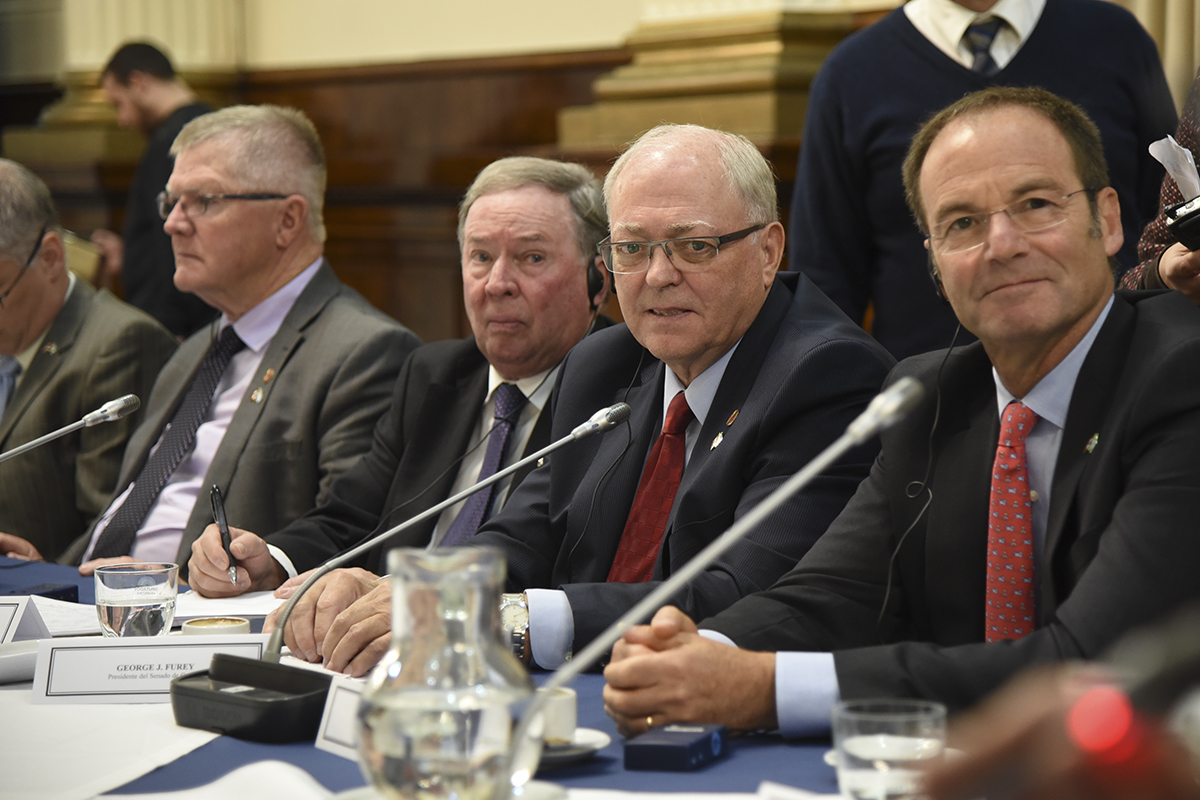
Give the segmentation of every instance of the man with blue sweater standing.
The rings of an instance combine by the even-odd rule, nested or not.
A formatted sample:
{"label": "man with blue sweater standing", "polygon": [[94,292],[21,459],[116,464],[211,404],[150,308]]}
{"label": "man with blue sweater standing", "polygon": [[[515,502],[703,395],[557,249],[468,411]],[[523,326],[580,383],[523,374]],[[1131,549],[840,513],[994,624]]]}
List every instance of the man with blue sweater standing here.
{"label": "man with blue sweater standing", "polygon": [[911,137],[928,116],[966,94],[992,86],[1040,86],[1079,104],[1099,127],[1113,185],[1120,199],[1125,243],[1117,257],[1125,269],[1137,263],[1135,246],[1143,226],[1155,216],[1163,171],[1147,152],[1147,144],[1174,131],[1177,117],[1154,43],[1132,14],[1105,0],[912,0],[876,24],[844,41],[827,59],[812,85],[790,218],[788,268],[804,272],[853,319],[862,321],[869,305],[874,305],[873,335],[898,358],[948,346],[957,324],[951,309],[940,301],[927,276],[927,257],[922,238],[905,206],[900,168]]}

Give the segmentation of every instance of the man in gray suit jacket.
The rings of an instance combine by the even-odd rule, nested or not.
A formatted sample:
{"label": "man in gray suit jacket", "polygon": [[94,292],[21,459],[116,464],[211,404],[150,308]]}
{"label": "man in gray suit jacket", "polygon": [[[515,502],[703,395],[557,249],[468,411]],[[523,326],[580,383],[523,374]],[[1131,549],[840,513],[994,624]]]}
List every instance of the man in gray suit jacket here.
{"label": "man in gray suit jacket", "polygon": [[902,361],[893,374],[916,376],[928,389],[921,406],[882,436],[881,456],[843,513],[796,567],[767,590],[750,596],[703,623],[713,642],[675,608],[660,609],[652,624],[627,634],[606,670],[605,706],[628,734],[674,720],[717,721],[738,728],[778,727],[792,735],[827,731],[831,704],[840,697],[919,696],[960,708],[975,702],[1016,672],[1037,662],[1095,658],[1124,633],[1200,596],[1195,510],[1200,503],[1200,376],[1200,313],[1180,295],[1114,294],[1110,262],[1123,240],[1117,194],[1109,184],[1098,131],[1078,108],[1040,89],[995,88],[969,95],[934,117],[915,137],[904,169],[909,202],[928,240],[935,280],[963,324],[981,340],[958,350]]}
{"label": "man in gray suit jacket", "polygon": [[321,500],[336,478],[369,449],[372,431],[387,402],[401,364],[418,339],[339,282],[322,256],[324,234],[321,212],[325,180],[324,156],[314,127],[299,111],[270,106],[239,106],[201,117],[186,125],[173,146],[176,164],[159,204],[176,254],[176,284],[222,311],[221,319],[189,338],[163,370],[150,397],[145,420],[133,436],[124,456],[116,495],[96,524],[61,559],[75,564],[85,558],[84,574],[98,563],[132,559],[186,562],[192,542],[211,520],[209,490],[215,484],[224,494],[230,523],[268,529],[282,527]]}
{"label": "man in gray suit jacket", "polygon": [[[9,451],[78,420],[106,402],[130,393],[146,399],[160,369],[177,347],[169,332],[146,314],[72,276],[67,269],[62,234],[48,188],[36,175],[16,162],[0,159],[0,320],[0,360],[17,366],[10,391],[0,384],[0,452]],[[0,464],[0,530],[30,540],[46,557],[55,558],[86,529],[105,504],[115,484],[126,442],[142,416],[139,412],[113,422],[86,427]]]}

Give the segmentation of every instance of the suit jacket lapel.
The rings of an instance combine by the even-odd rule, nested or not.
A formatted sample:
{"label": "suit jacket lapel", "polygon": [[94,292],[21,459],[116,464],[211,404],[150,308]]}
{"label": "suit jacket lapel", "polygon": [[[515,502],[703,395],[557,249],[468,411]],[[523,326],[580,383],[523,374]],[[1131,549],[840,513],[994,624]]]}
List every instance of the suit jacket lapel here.
{"label": "suit jacket lapel", "polygon": [[[75,287],[49,328],[42,344],[21,381],[0,424],[0,450],[16,423],[26,412],[61,365],[65,354],[74,343],[88,307],[96,292],[91,286],[77,279]],[[94,410],[86,408],[85,413]]]}
{"label": "suit jacket lapel", "polygon": [[[1053,478],[1044,549],[1043,563],[1048,566],[1059,547],[1071,545],[1063,540],[1064,526],[1075,500],[1076,490],[1089,462],[1088,444],[1093,435],[1099,432],[1115,396],[1135,322],[1135,313],[1126,301],[1117,296],[1081,367],[1072,395]],[[1038,580],[1039,597],[1051,598],[1050,569],[1044,569]]]}
{"label": "suit jacket lapel", "polygon": [[[623,391],[611,400],[628,402],[633,412],[628,422],[630,439],[615,430],[602,436],[591,466],[581,485],[594,486],[608,472],[596,491],[577,492],[572,499],[568,520],[567,542],[580,544],[571,550],[570,573],[576,581],[605,580],[627,520],[649,450],[662,425],[662,397],[665,365],[647,354],[647,364],[642,366],[627,394]],[[554,457],[572,458],[571,448],[567,447]],[[615,531],[615,536],[600,532]],[[589,530],[599,533],[588,537]]]}
{"label": "suit jacket lapel", "polygon": [[[263,381],[268,369],[277,375],[284,369],[292,354],[304,339],[303,330],[338,291],[337,280],[325,261],[299,296],[270,342],[244,397],[237,408],[206,474],[204,488],[216,484],[227,493],[233,474],[257,423],[263,412],[270,404],[270,394],[279,381]],[[212,520],[208,503],[198,502],[193,509],[184,533],[183,541],[188,542]],[[256,392],[261,392],[256,402]]]}

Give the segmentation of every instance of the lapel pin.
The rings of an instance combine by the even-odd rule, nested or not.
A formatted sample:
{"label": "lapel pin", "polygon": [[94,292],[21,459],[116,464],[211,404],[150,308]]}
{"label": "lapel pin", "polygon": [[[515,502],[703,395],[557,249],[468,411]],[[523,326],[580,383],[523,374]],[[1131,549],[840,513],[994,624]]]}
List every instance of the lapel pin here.
{"label": "lapel pin", "polygon": [[276,376],[276,371],[272,368],[268,368],[264,374],[262,380],[264,384],[268,383]]}
{"label": "lapel pin", "polygon": [[718,433],[712,442],[710,446],[710,450],[712,450],[719,446],[723,440],[723,433]]}
{"label": "lapel pin", "polygon": [[539,468],[543,466],[545,462],[545,458],[543,457],[539,458],[536,464],[536,467]]}
{"label": "lapel pin", "polygon": [[728,426],[732,425],[734,421],[735,421],[739,414],[739,410],[734,410],[727,420],[726,425]]}
{"label": "lapel pin", "polygon": [[1085,447],[1085,453],[1091,454],[1097,445],[1098,443],[1098,433],[1095,433],[1090,439]]}
{"label": "lapel pin", "polygon": [[255,389],[251,396],[250,400],[256,404],[259,404],[263,401],[264,393],[261,387]]}
{"label": "lapel pin", "polygon": [[53,355],[57,354],[58,350],[58,347],[56,343],[51,342],[43,345],[42,352],[44,352]]}

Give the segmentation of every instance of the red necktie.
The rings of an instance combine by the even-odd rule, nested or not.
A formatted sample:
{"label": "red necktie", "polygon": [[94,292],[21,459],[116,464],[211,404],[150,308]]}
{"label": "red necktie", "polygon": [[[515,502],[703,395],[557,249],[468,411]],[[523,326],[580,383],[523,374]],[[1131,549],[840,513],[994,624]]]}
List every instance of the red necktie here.
{"label": "red necktie", "polygon": [[985,614],[985,641],[992,642],[1007,639],[1018,639],[1032,632],[1035,622],[1034,569],[1032,515],[1025,443],[1039,416],[1015,400],[1007,406],[1002,415],[1000,432],[993,470],[990,501]]}
{"label": "red necktie", "polygon": [[694,415],[687,403],[685,395],[681,390],[671,401],[663,428],[651,451],[643,471],[632,507],[607,581],[628,583],[644,582],[651,579],[662,539],[685,466],[685,432]]}

